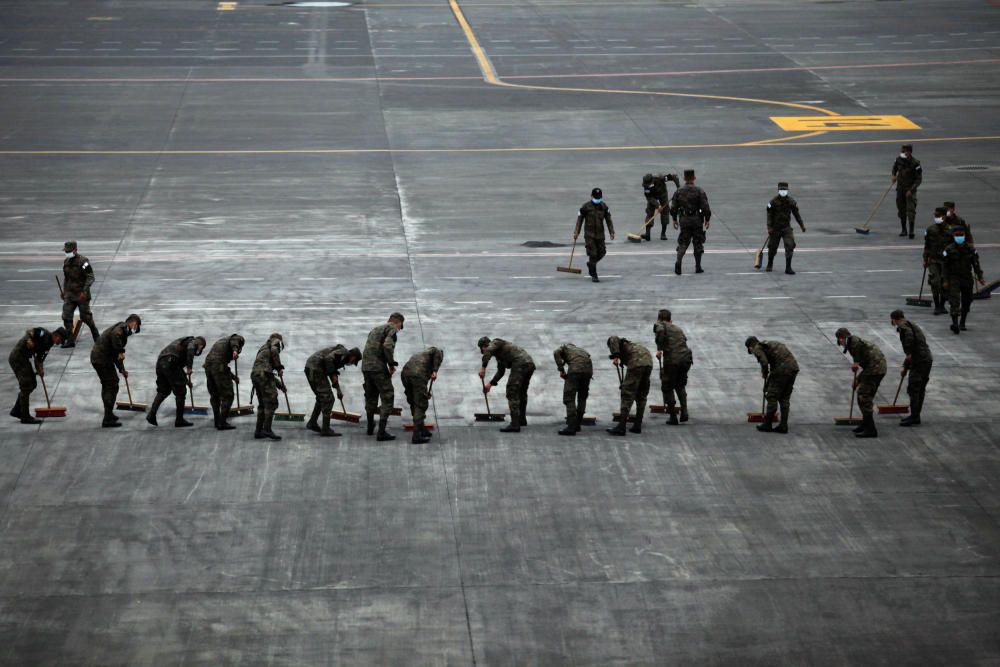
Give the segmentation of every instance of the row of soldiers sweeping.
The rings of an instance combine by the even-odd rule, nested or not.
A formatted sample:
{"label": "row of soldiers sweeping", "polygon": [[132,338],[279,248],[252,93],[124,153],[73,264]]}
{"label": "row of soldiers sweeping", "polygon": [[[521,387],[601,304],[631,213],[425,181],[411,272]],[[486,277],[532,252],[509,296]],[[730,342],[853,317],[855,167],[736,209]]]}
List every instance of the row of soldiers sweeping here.
{"label": "row of soldiers sweeping", "polygon": [[[319,350],[309,357],[303,370],[316,399],[307,427],[323,436],[339,436],[330,426],[335,394],[343,399],[339,378],[342,368],[361,362],[368,435],[376,435],[379,442],[396,439],[386,428],[394,405],[393,377],[399,364],[394,357],[398,331],[404,330],[404,315],[393,312],[387,322],[371,329],[363,350],[336,345]],[[483,360],[479,372],[485,395],[508,374],[506,394],[511,420],[501,431],[514,434],[527,424],[529,385],[536,368],[532,357],[522,348],[503,339],[483,337],[477,342]],[[616,335],[607,339],[609,357],[619,373],[621,402],[618,423],[607,432],[624,437],[629,420],[632,434],[641,432],[653,367],[653,354],[643,345]],[[686,385],[694,359],[683,330],[673,323],[670,310],[659,310],[654,330],[661,385],[669,426],[689,421]],[[784,343],[750,337],[745,342],[746,350],[758,360],[765,381],[766,415],[758,430],[787,434],[791,397],[799,368],[794,356]],[[206,340],[199,335],[175,339],[159,353],[156,364],[156,395],[145,419],[155,427],[160,406],[171,393],[176,399],[175,427],[192,426],[184,417],[187,388],[191,387],[194,361],[205,350]],[[125,352],[129,338],[141,332],[141,318],[134,313],[101,333],[91,352],[90,361],[100,380],[104,411],[102,427],[111,428],[122,425],[115,413],[119,374],[127,380]],[[51,347],[67,341],[68,333],[63,327],[53,331],[37,328],[28,330],[11,351],[9,361],[21,389],[11,415],[27,425],[40,423],[29,412],[29,397],[36,387],[35,374],[44,378],[44,361]],[[250,375],[258,404],[255,438],[281,440],[272,428],[280,391],[285,392],[282,334],[273,332],[256,353]],[[838,345],[853,356],[858,405],[864,419],[856,431],[858,437],[877,437],[873,409],[874,396],[887,371],[885,357],[877,345],[841,328],[835,334]],[[245,342],[243,336],[234,333],[213,343],[203,365],[216,428],[227,431],[239,376],[229,366],[240,358]],[[558,434],[572,437],[581,430],[594,366],[587,350],[568,342],[554,351],[554,361],[564,383],[565,426]],[[899,423],[903,426],[918,425],[933,358],[921,329],[897,309],[889,318],[898,331],[906,358],[902,372],[909,375],[910,415]],[[432,387],[444,358],[442,349],[430,347],[413,355],[401,370],[402,383],[413,418],[413,443],[427,443],[431,436],[425,422]],[[491,360],[496,362],[496,372],[488,383],[484,380]],[[771,425],[781,408],[778,427]]]}

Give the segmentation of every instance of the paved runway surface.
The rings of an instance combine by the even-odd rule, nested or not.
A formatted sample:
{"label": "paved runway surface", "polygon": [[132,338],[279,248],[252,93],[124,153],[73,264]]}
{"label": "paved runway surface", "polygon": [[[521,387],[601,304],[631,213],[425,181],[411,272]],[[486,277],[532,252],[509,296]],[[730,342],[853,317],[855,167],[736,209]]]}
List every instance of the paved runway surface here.
{"label": "paved runway surface", "polygon": [[[848,410],[850,369],[832,337],[840,325],[881,344],[891,367],[878,401],[891,402],[903,354],[887,314],[920,288],[921,240],[900,239],[891,196],[875,217],[872,236],[854,234],[884,190],[899,143],[912,142],[926,174],[919,193],[918,230],[931,223],[933,207],[950,198],[973,227],[988,279],[1000,273],[1000,131],[1000,6],[983,0],[910,0],[906,2],[374,0],[334,9],[184,0],[134,3],[40,0],[0,6],[0,334],[9,347],[28,326],[58,326],[61,243],[74,238],[95,266],[94,311],[102,329],[137,311],[143,332],[129,342],[127,363],[137,400],[153,400],[155,354],[174,337],[243,333],[249,357],[273,330],[283,332],[293,409],[311,406],[302,366],[309,353],[338,341],[352,347],[395,309],[408,317],[396,350],[402,359],[430,344],[446,351],[432,408],[440,430],[431,445],[375,442],[354,425],[333,441],[280,422],[281,443],[252,440],[252,416],[224,434],[201,417],[195,428],[176,432],[164,406],[159,429],[123,412],[124,429],[103,430],[89,341],[49,354],[47,380],[70,417],[36,427],[0,422],[0,663],[15,665],[387,665],[1000,664],[1000,346],[996,300],[975,302],[967,333],[952,335],[945,317],[910,308],[936,356],[922,427],[907,430],[879,417],[880,439],[858,440],[832,420]],[[615,439],[605,433],[618,391],[604,341],[616,334],[652,345],[652,324],[660,307],[670,307],[692,345],[691,423],[673,429],[650,417],[642,434]],[[676,235],[638,245],[623,240],[642,223],[642,174],[695,168],[714,208],[703,275],[671,273]],[[482,409],[475,341],[486,334],[524,346],[537,360],[526,430],[513,437],[471,420]],[[741,343],[750,334],[787,341],[801,364],[787,436],[758,434],[744,417],[759,407],[760,377]],[[797,234],[796,277],[754,271],[751,256],[764,238],[764,207],[779,180],[790,180],[809,231]],[[575,213],[595,185],[603,188],[618,229],[597,283],[554,271],[567,261]],[[597,366],[590,409],[599,425],[574,438],[560,438],[561,386],[550,352],[568,340],[590,349]],[[359,370],[344,374],[348,409],[362,409]],[[788,132],[771,117],[818,117]],[[12,403],[17,383],[4,372],[0,395]],[[897,130],[869,117],[902,116]]]}

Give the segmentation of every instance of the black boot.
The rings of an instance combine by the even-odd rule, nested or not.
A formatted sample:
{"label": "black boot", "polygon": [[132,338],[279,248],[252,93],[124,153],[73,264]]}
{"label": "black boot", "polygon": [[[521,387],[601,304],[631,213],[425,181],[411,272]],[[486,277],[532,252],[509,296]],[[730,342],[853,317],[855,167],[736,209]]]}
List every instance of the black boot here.
{"label": "black boot", "polygon": [[27,396],[21,397],[19,394],[20,414],[20,423],[29,425],[42,423],[42,421],[32,416],[30,412],[29,401]]}
{"label": "black boot", "polygon": [[511,411],[510,418],[510,423],[504,427],[500,429],[500,432],[507,433],[516,433],[520,432],[520,415],[515,411]]}
{"label": "black boot", "polygon": [[265,420],[265,415],[263,409],[258,409],[257,414],[257,418],[254,436],[255,439],[262,439],[266,437],[263,432]]}
{"label": "black boot", "polygon": [[626,429],[628,418],[628,411],[623,411],[620,415],[619,420],[616,426],[612,428],[606,429],[609,434],[620,436],[626,436]]}
{"label": "black boot", "polygon": [[[75,347],[75,341],[72,337],[68,337],[61,346],[61,348],[66,349]],[[72,334],[69,335],[72,336]]]}
{"label": "black boot", "polygon": [[660,240],[668,240],[667,237],[667,232],[666,234],[667,227],[665,223],[661,225],[661,229]]}
{"label": "black boot", "polygon": [[792,260],[791,256],[786,256],[785,261],[786,266],[785,270],[785,274],[790,275],[795,275],[795,271],[791,268]]}
{"label": "black boot", "polygon": [[160,406],[167,396],[164,394],[157,393],[152,404],[150,406],[147,411],[146,417],[146,421],[153,426],[157,426],[158,424],[156,416]]}
{"label": "black boot", "polygon": [[234,430],[236,427],[231,424],[224,418],[220,416],[219,424],[216,428],[221,431],[230,430]]}
{"label": "black boot", "polygon": [[681,259],[677,259],[675,262],[674,271],[676,275],[680,275],[682,274],[681,263]]}
{"label": "black boot", "polygon": [[320,428],[318,421],[320,415],[321,409],[320,405],[316,403],[312,412],[311,416],[306,425],[306,429],[316,432],[320,432]]}
{"label": "black boot", "polygon": [[915,229],[915,219],[910,219],[908,223],[908,239],[915,239],[914,227]]}
{"label": "black boot", "polygon": [[864,428],[861,432],[856,434],[855,437],[860,438],[878,438],[878,433],[874,423],[874,418],[872,414],[868,414],[863,417],[863,424]]}
{"label": "black boot", "polygon": [[651,226],[646,228],[645,232],[642,238],[646,241],[651,241]]}
{"label": "black boot", "polygon": [[96,344],[99,338],[99,332],[95,324],[91,321],[88,326],[92,335],[93,340]]}
{"label": "black boot", "polygon": [[852,429],[852,433],[857,434],[861,433],[866,429],[866,425],[864,419],[862,417],[862,421],[859,425]]}
{"label": "black boot", "polygon": [[194,425],[184,418],[184,404],[185,402],[184,397],[176,397],[176,408],[175,427],[179,428],[182,427],[189,427]]}
{"label": "black boot", "polygon": [[667,425],[679,425],[678,415],[673,406],[666,406],[670,416],[666,422]]}
{"label": "black boot", "polygon": [[592,282],[598,283],[600,280],[597,273],[597,264],[595,261],[591,266],[590,274],[591,276]]}
{"label": "black boot", "polygon": [[15,403],[10,412],[10,416],[17,419],[20,419],[22,415],[22,411],[20,397],[15,400]]}
{"label": "black boot", "polygon": [[333,430],[330,425],[331,417],[329,412],[324,412],[322,416],[322,427],[319,431],[320,435],[324,437],[339,437],[342,435]]}
{"label": "black boot", "polygon": [[106,407],[104,417],[102,423],[102,428],[111,428],[120,427],[121,423],[113,413],[112,409]]}
{"label": "black boot", "polygon": [[933,300],[934,302],[934,309],[933,313],[936,317],[936,315],[945,314],[946,310],[944,306],[944,300],[942,296],[935,296]]}
{"label": "black boot", "polygon": [[269,411],[264,417],[262,436],[272,440],[280,441],[282,438],[273,432],[272,428],[274,413]]}
{"label": "black boot", "polygon": [[642,432],[641,426],[644,413],[644,406],[637,409],[636,417],[631,428],[628,430],[632,433],[639,434]]}
{"label": "black boot", "polygon": [[788,409],[782,409],[780,415],[780,421],[778,426],[774,430],[775,433],[786,434],[788,433]]}
{"label": "black boot", "polygon": [[775,254],[776,253],[768,252],[768,258],[766,268],[766,272],[773,272],[773,265]]}
{"label": "black boot", "polygon": [[756,429],[761,432],[773,432],[773,420],[775,416],[775,411],[767,411],[764,416],[761,424],[757,425]]}
{"label": "black boot", "polygon": [[702,253],[695,253],[695,272],[699,274],[704,272],[701,265],[701,261]]}
{"label": "black boot", "polygon": [[572,426],[567,424],[564,428],[558,431],[558,434],[564,436],[575,436],[577,431]]}
{"label": "black boot", "polygon": [[962,331],[967,331],[966,322],[967,315],[967,311],[961,313],[959,325],[959,329]]}
{"label": "black boot", "polygon": [[687,410],[686,405],[682,405],[680,415],[680,423],[684,423],[689,421],[689,414]]}
{"label": "black boot", "polygon": [[904,237],[908,236],[906,219],[905,218],[900,218],[901,228],[901,232],[899,235],[900,237]]}
{"label": "black boot", "polygon": [[904,427],[909,427],[913,426],[920,425],[921,421],[919,416],[911,414],[900,421],[899,426]]}
{"label": "black boot", "polygon": [[367,413],[367,435],[371,436],[375,434],[375,420],[374,413]]}
{"label": "black boot", "polygon": [[951,315],[952,323],[950,327],[951,331],[955,334],[959,334],[961,329],[958,323],[958,318],[955,314]]}
{"label": "black boot", "polygon": [[213,415],[213,422],[214,426],[218,431],[220,423],[220,415],[218,405],[213,401],[211,404]]}
{"label": "black boot", "polygon": [[387,431],[387,417],[382,417],[380,416],[376,440],[380,442],[385,441],[390,441],[395,440],[395,436],[391,434]]}
{"label": "black boot", "polygon": [[414,422],[413,431],[411,441],[412,444],[425,444],[430,442],[430,438],[425,435],[427,432],[422,422]]}

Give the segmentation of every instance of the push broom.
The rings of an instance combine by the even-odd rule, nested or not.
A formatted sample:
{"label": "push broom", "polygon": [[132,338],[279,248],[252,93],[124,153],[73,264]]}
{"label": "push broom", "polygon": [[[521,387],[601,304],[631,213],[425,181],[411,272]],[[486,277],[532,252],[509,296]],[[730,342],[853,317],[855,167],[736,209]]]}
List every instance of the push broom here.
{"label": "push broom", "polygon": [[909,412],[909,406],[906,404],[898,404],[897,402],[904,380],[908,373],[908,369],[904,368],[894,399],[892,404],[880,404],[877,406],[878,414],[905,414]]}
{"label": "push broom", "polygon": [[[615,365],[619,378],[619,385],[620,391],[624,381],[624,374],[622,369],[620,365]],[[616,422],[620,420],[621,416],[621,412],[615,412],[612,416],[612,420]],[[634,422],[636,415],[632,414],[629,414],[627,422]]]}
{"label": "push broom", "polygon": [[[670,412],[666,405],[649,405],[650,412],[656,414],[665,414]],[[657,361],[661,378],[663,373],[662,361],[660,357],[657,357]]]}
{"label": "push broom", "polygon": [[185,406],[184,411],[185,414],[200,415],[207,415],[209,410],[209,406],[199,406],[195,404],[193,393],[193,383],[189,381],[188,384],[191,401],[190,406]]}
{"label": "push broom", "polygon": [[577,268],[573,268],[572,265],[573,260],[577,243],[577,239],[575,237],[574,239],[568,266],[563,267],[561,266],[557,266],[557,272],[563,272],[575,274],[581,274],[582,270]]}
{"label": "push broom", "polygon": [[[427,388],[428,394],[429,399],[433,398],[432,389],[434,380],[432,378],[429,383]],[[412,432],[415,426],[413,423],[404,423],[404,431],[408,432]],[[433,422],[425,422],[424,427],[425,430],[432,431],[434,430],[435,426]]]}
{"label": "push broom", "polygon": [[339,398],[342,409],[341,411],[331,411],[330,415],[332,419],[342,421],[353,423],[360,423],[360,414],[346,411],[342,398]]}
{"label": "push broom", "polygon": [[857,371],[854,371],[854,380],[852,383],[852,388],[850,401],[849,414],[847,417],[835,417],[835,423],[837,425],[856,426],[862,424],[862,419],[853,417],[854,400],[856,392]]}
{"label": "push broom", "polygon": [[147,412],[147,405],[143,403],[137,403],[133,401],[129,383],[128,376],[124,375],[128,398],[128,402],[120,401],[116,402],[116,409],[139,412]]}
{"label": "push broom", "polygon": [[627,236],[628,241],[632,242],[641,243],[645,231],[651,227],[654,222],[657,215],[661,212],[663,207],[657,208],[653,215],[644,221],[643,226],[638,233],[628,233]]}
{"label": "push broom", "polygon": [[924,287],[927,271],[926,265],[923,270],[923,275],[921,281],[918,297],[915,298],[911,297],[906,297],[906,304],[921,307],[931,307],[931,300],[922,298],[922,292]]}
{"label": "push broom", "polygon": [[66,407],[52,407],[44,378],[45,377],[40,375],[39,378],[42,384],[47,406],[44,408],[35,408],[35,416],[39,418],[58,417],[66,417]]}
{"label": "push broom", "polygon": [[973,293],[973,300],[986,299],[990,299],[993,291],[1000,287],[1000,280],[994,280],[980,288],[980,289]]}
{"label": "push broom", "polygon": [[484,379],[481,377],[481,381],[487,412],[485,413],[475,413],[474,416],[476,422],[503,422],[505,419],[505,414],[501,413],[492,413],[489,403]]}
{"label": "push broom", "polygon": [[[762,404],[760,412],[747,412],[747,419],[748,423],[763,423],[766,416],[766,393],[767,381],[765,380],[762,396]],[[772,424],[777,418],[776,414],[772,419]]]}
{"label": "push broom", "polygon": [[290,404],[287,392],[287,388],[284,383],[283,378],[281,378],[282,390],[285,400],[287,413],[274,413],[274,419],[281,421],[293,421],[298,422],[305,421],[305,413],[293,413],[290,408]]}
{"label": "push broom", "polygon": [[766,246],[768,241],[768,236],[764,241],[759,249],[755,251],[754,262],[754,268],[759,271],[762,267],[764,252]]}
{"label": "push broom", "polygon": [[871,231],[870,228],[870,224],[877,211],[893,186],[891,182],[888,188],[878,201],[872,210],[868,218],[862,227],[856,227],[855,232],[864,235],[870,235]]}
{"label": "push broom", "polygon": [[236,388],[236,405],[230,409],[230,416],[240,416],[253,414],[254,410],[253,405],[241,405],[239,397],[239,383],[238,360],[234,360],[236,380],[235,384]]}

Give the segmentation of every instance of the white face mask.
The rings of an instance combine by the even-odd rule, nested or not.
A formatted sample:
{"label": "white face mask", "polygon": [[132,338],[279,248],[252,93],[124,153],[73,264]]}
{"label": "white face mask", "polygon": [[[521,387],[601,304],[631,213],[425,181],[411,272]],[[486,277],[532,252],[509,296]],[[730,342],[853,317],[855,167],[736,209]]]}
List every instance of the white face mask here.
{"label": "white face mask", "polygon": [[934,223],[936,224],[940,224],[943,223],[943,218],[935,217],[934,219]]}
{"label": "white face mask", "polygon": [[906,159],[907,156],[906,153],[900,153],[899,157],[905,159]]}
{"label": "white face mask", "polygon": [[137,329],[133,327],[129,327],[128,329],[132,335],[137,333]]}
{"label": "white face mask", "polygon": [[71,258],[75,256],[75,252],[68,252],[64,253],[66,258]]}
{"label": "white face mask", "polygon": [[784,197],[786,197],[788,194],[788,190],[778,190],[778,192],[779,196]]}

